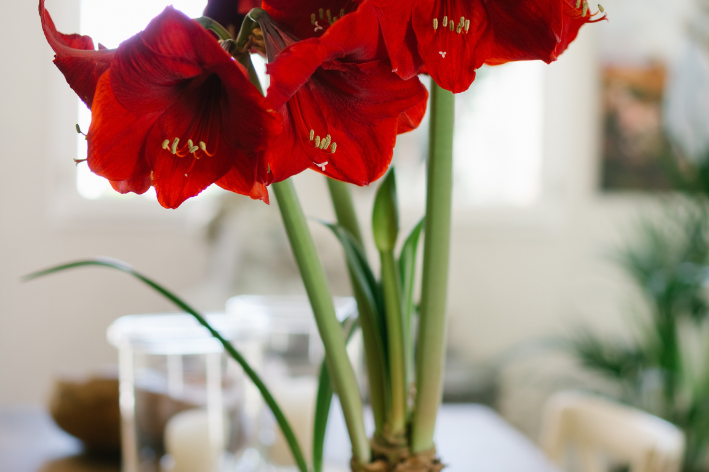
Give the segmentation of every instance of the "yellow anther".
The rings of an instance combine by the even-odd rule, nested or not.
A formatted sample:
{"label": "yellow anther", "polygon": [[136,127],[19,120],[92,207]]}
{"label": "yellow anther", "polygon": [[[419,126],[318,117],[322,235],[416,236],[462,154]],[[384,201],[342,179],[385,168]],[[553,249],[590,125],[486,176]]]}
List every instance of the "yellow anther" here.
{"label": "yellow anther", "polygon": [[448,23],[448,17],[446,16],[443,17],[442,26],[445,27],[446,27]]}
{"label": "yellow anther", "polygon": [[315,133],[314,135],[314,130],[312,129],[311,128],[309,136],[309,140],[311,141],[314,139]]}
{"label": "yellow anther", "polygon": [[329,9],[326,11],[326,15],[329,23],[332,24],[333,22],[331,12]]}
{"label": "yellow anther", "polygon": [[312,15],[311,13],[311,24],[314,25],[316,24],[316,16],[314,12]]}
{"label": "yellow anther", "polygon": [[340,18],[342,18],[345,14],[344,8],[340,10]]}
{"label": "yellow anther", "polygon": [[337,21],[338,19],[338,17],[336,16],[334,17],[333,18],[333,23]]}
{"label": "yellow anther", "polygon": [[201,140],[198,144],[201,150],[206,152],[206,144],[202,141]]}
{"label": "yellow anther", "polygon": [[584,0],[583,3],[583,7],[582,16],[584,17],[587,15],[589,6],[586,0]]}
{"label": "yellow anther", "polygon": [[456,33],[459,34],[461,33],[463,26],[462,24],[459,24],[456,29]]}
{"label": "yellow anther", "polygon": [[600,4],[598,4],[598,8],[601,13],[604,13],[605,11],[604,7]]}
{"label": "yellow anther", "polygon": [[188,148],[190,148],[194,147],[193,141],[190,139],[188,139],[187,144],[188,144]]}
{"label": "yellow anther", "polygon": [[319,10],[319,15],[320,19],[324,19],[324,10],[325,9],[321,8]]}
{"label": "yellow anther", "polygon": [[319,149],[320,143],[321,141],[320,136],[316,136],[315,141],[315,147],[318,147]]}
{"label": "yellow anther", "polygon": [[470,20],[466,20],[465,22],[465,26],[464,26],[466,34],[469,30],[470,26]]}
{"label": "yellow anther", "polygon": [[575,7],[577,8],[575,9],[579,9],[581,5],[581,1],[583,0],[577,0],[576,3]]}
{"label": "yellow anther", "polygon": [[179,144],[179,138],[176,137],[173,142],[171,146],[171,153],[173,154],[177,154],[177,148]]}
{"label": "yellow anther", "polygon": [[331,153],[333,153],[333,155],[336,151],[337,145],[336,143],[332,143],[331,148]]}
{"label": "yellow anther", "polygon": [[459,20],[459,25],[463,25],[465,21],[465,19],[462,15]]}
{"label": "yellow anther", "polygon": [[328,134],[325,139],[326,143],[324,147],[325,148],[329,147],[330,144],[332,140],[331,137],[332,136]]}
{"label": "yellow anther", "polygon": [[189,152],[194,154],[196,152],[199,150],[199,147],[195,146],[191,146],[193,147],[190,147]]}
{"label": "yellow anther", "polygon": [[435,18],[433,20],[433,26],[434,30],[437,30],[438,26],[438,20],[439,19]]}
{"label": "yellow anther", "polygon": [[167,150],[169,146],[170,142],[169,139],[167,139],[163,141],[162,145],[162,149]]}
{"label": "yellow anther", "polygon": [[455,25],[453,21],[450,21],[449,24],[449,28],[451,32],[455,30]]}

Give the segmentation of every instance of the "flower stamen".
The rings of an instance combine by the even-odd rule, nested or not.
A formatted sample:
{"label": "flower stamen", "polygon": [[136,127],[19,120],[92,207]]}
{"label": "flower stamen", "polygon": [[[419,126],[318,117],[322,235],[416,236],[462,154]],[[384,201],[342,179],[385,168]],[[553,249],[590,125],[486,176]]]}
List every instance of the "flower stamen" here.
{"label": "flower stamen", "polygon": [[175,137],[170,150],[173,155],[176,155],[177,153],[177,148],[179,144],[179,138]]}
{"label": "flower stamen", "polygon": [[444,28],[447,27],[448,21],[448,17],[446,16],[443,17],[442,25]]}
{"label": "flower stamen", "polygon": [[439,19],[435,18],[433,20],[433,26],[434,30],[437,30],[438,28],[438,20]]}

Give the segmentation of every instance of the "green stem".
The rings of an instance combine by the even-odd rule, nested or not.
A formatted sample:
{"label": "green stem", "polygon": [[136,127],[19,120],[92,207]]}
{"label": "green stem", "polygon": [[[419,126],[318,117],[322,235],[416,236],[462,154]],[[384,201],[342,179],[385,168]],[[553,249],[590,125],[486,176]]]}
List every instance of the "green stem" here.
{"label": "green stem", "polygon": [[[365,352],[365,360],[368,372],[370,403],[372,408],[375,426],[375,435],[381,433],[384,425],[386,413],[386,381],[387,377],[386,368],[383,361],[385,357],[382,336],[378,331],[378,324],[375,318],[375,314],[368,311],[369,304],[364,301],[364,294],[355,280],[353,273],[349,269],[349,274],[353,295],[357,302]],[[359,244],[364,244],[350,189],[349,184],[332,179],[326,178],[338,223],[348,231]]]}
{"label": "green stem", "polygon": [[429,153],[427,171],[427,193],[422,285],[417,357],[417,394],[412,422],[412,453],[418,453],[430,450],[434,445],[433,440],[436,418],[442,395],[442,380],[445,356],[446,303],[450,245],[453,164],[452,155],[454,116],[454,97],[451,93],[432,83],[430,110]]}
{"label": "green stem", "polygon": [[338,223],[350,232],[354,238],[358,243],[363,244],[363,239],[360,227],[350,189],[349,184],[330,178],[326,178],[334,209]]}
{"label": "green stem", "polygon": [[371,452],[364,426],[362,403],[354,371],[347,354],[346,345],[341,327],[336,315],[328,282],[294,187],[290,180],[272,184],[288,237],[306,289],[314,313],[320,336],[323,342],[334,389],[340,400],[353,449],[353,456],[359,463],[366,464],[370,462]]}
{"label": "green stem", "polygon": [[381,251],[381,270],[385,304],[386,322],[387,327],[389,368],[390,376],[391,400],[389,415],[387,419],[388,429],[388,439],[394,444],[405,443],[406,411],[407,399],[405,353],[403,323],[401,307],[398,271],[393,251]]}

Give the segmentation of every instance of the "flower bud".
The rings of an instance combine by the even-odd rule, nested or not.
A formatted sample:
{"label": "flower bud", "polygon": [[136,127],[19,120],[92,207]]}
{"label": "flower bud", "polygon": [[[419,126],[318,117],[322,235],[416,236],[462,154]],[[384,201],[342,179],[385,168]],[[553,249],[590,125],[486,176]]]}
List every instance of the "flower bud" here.
{"label": "flower bud", "polygon": [[393,167],[386,175],[378,189],[375,199],[372,217],[372,227],[374,236],[374,240],[378,250],[382,252],[394,250],[398,236],[399,226],[399,219],[396,189],[396,180]]}

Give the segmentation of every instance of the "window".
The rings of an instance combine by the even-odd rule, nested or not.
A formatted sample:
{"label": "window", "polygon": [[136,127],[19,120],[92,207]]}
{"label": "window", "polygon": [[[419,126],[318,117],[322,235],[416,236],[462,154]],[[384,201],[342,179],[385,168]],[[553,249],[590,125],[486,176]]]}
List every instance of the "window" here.
{"label": "window", "polygon": [[[456,113],[454,151],[454,198],[457,206],[463,208],[475,208],[496,206],[527,207],[537,204],[541,195],[543,138],[543,80],[544,64],[540,62],[518,62],[495,67],[483,67],[469,90],[456,96]],[[428,123],[424,122],[418,130],[399,137],[395,158],[401,190],[405,196],[402,200],[420,206],[424,197]]]}

